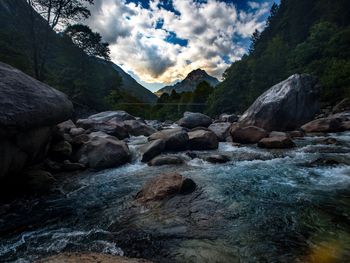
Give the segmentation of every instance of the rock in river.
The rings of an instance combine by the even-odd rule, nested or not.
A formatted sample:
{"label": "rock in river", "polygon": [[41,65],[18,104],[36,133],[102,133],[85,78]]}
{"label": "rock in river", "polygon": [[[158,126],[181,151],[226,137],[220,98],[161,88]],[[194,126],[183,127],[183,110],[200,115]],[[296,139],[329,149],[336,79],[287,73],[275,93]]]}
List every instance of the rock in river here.
{"label": "rock in river", "polygon": [[77,153],[76,158],[78,162],[83,164],[91,168],[100,169],[111,168],[119,166],[124,164],[131,160],[131,154],[127,145],[124,141],[120,141],[116,138],[108,135],[101,132],[90,134],[90,140],[81,147]]}
{"label": "rock in river", "polygon": [[296,146],[289,136],[272,136],[274,137],[265,138],[261,139],[258,143],[258,147],[262,148],[275,149],[281,149],[292,148]]}
{"label": "rock in river", "polygon": [[197,130],[188,133],[189,139],[189,145],[191,150],[210,150],[217,149],[218,147],[218,140],[216,134],[211,131],[201,130]]}
{"label": "rock in river", "polygon": [[209,126],[208,129],[215,133],[218,138],[218,140],[222,142],[226,141],[226,139],[229,135],[229,131],[231,126],[231,123],[227,122],[220,122],[218,123],[214,123]]}
{"label": "rock in river", "polygon": [[269,135],[268,134],[264,129],[257,127],[253,126],[243,127],[243,128],[233,124],[230,131],[232,137],[232,141],[237,143],[250,144],[258,143],[261,139],[265,138]]}
{"label": "rock in river", "polygon": [[153,178],[145,184],[141,191],[136,195],[136,200],[142,203],[152,201],[159,201],[173,196],[179,194],[187,194],[192,192],[195,190],[196,186],[195,182],[189,178],[185,178],[181,175],[176,173],[172,173],[170,174],[163,174]]}
{"label": "rock in river", "polygon": [[191,129],[198,127],[208,127],[213,122],[211,118],[201,113],[185,112],[183,118],[182,118],[177,122],[178,124],[179,125],[186,128]]}
{"label": "rock in river", "polygon": [[147,162],[151,160],[155,157],[159,155],[164,151],[165,147],[165,141],[162,139],[159,139],[152,141],[147,145],[144,147],[143,151],[142,162]]}
{"label": "rock in river", "polygon": [[148,165],[150,166],[154,166],[171,165],[175,165],[182,164],[184,163],[183,159],[177,156],[173,155],[163,155],[165,156],[160,156],[156,157],[149,162]]}
{"label": "rock in river", "polygon": [[277,130],[275,131],[288,130],[293,130],[298,128],[305,123],[312,120],[319,111],[320,109],[318,97],[319,93],[319,86],[316,78],[306,74],[294,74],[286,80],[274,86],[261,95],[241,117],[239,122],[243,126],[249,126],[253,125],[264,129],[268,131]]}

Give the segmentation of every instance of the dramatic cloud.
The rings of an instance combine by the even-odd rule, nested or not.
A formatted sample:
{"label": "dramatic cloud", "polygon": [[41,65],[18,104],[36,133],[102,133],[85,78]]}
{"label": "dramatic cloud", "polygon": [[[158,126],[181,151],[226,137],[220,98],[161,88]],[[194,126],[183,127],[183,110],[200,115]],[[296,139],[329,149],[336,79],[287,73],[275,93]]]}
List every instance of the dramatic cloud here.
{"label": "dramatic cloud", "polygon": [[217,0],[200,1],[190,0],[172,0],[172,8],[165,8],[160,0],[151,0],[147,8],[133,2],[122,0],[97,0],[92,10],[92,16],[88,23],[94,30],[100,32],[104,39],[110,43],[112,60],[126,70],[131,71],[143,81],[153,83],[153,82],[170,83],[183,78],[191,71],[198,68],[204,69],[209,73],[220,78],[224,70],[234,61],[240,58],[246,51],[245,43],[256,29],[261,30],[265,27],[265,19],[271,5],[267,2],[248,2],[246,10],[239,10],[233,4]]}

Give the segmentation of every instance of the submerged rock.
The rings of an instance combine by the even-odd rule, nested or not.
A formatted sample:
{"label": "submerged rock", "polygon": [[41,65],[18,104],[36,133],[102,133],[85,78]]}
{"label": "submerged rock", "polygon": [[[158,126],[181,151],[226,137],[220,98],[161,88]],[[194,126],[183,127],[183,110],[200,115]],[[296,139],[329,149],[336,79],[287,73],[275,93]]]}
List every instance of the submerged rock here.
{"label": "submerged rock", "polygon": [[173,196],[179,194],[187,194],[192,192],[196,189],[196,185],[194,181],[188,178],[184,178],[182,175],[175,173],[169,174],[163,174],[153,178],[145,184],[141,191],[136,194],[136,200],[143,203],[151,201],[159,201]]}
{"label": "submerged rock", "polygon": [[124,257],[114,256],[106,254],[92,253],[64,253],[52,256],[42,259],[35,261],[35,263],[91,263],[145,263],[151,263],[153,262],[147,260],[141,259],[128,258]]}
{"label": "submerged rock", "polygon": [[261,95],[244,114],[240,117],[240,124],[243,126],[256,126],[264,129],[268,131],[277,130],[293,130],[300,127],[303,124],[313,119],[320,109],[319,101],[318,97],[319,93],[319,86],[317,83],[317,79],[307,74],[294,74],[286,80],[274,86]]}
{"label": "submerged rock", "polygon": [[212,163],[226,163],[230,161],[230,158],[227,156],[219,154],[214,154],[216,155],[211,155],[205,158],[206,161]]}
{"label": "submerged rock", "polygon": [[198,127],[207,127],[213,123],[212,119],[206,115],[205,115],[201,113],[185,112],[183,118],[182,118],[176,123],[179,125],[186,128],[191,129]]}
{"label": "submerged rock", "polygon": [[269,135],[268,134],[264,129],[257,127],[253,126],[243,127],[244,128],[235,125],[231,126],[230,134],[231,132],[232,141],[237,143],[250,144],[258,143],[261,139],[265,138]]}
{"label": "submerged rock", "polygon": [[159,139],[152,141],[147,145],[145,146],[141,162],[147,162],[151,160],[155,157],[159,155],[164,151],[165,147],[165,141],[162,139]]}
{"label": "submerged rock", "polygon": [[185,163],[183,162],[185,161],[181,158],[177,156],[173,155],[163,155],[165,156],[160,156],[156,157],[149,162],[148,165],[150,166],[154,166],[171,165],[177,165]]}
{"label": "submerged rock", "polygon": [[190,132],[188,133],[189,139],[189,146],[191,150],[210,150],[217,149],[218,147],[218,140],[216,135],[212,131],[200,130],[195,130],[197,131]]}

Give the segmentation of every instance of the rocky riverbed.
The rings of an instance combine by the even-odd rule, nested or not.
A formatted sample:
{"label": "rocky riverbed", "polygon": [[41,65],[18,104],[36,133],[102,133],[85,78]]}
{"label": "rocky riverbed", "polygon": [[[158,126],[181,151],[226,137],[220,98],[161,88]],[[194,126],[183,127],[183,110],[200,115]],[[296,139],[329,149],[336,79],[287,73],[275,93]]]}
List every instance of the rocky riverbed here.
{"label": "rocky riverbed", "polygon": [[[129,147],[135,157],[132,162],[121,167],[97,172],[88,171],[81,173],[56,175],[55,192],[43,198],[23,199],[1,204],[1,221],[0,262],[30,262],[39,258],[65,252],[92,252],[148,259],[155,262],[317,262],[318,257],[328,257],[333,260],[328,262],[346,262],[350,260],[350,233],[349,229],[350,197],[350,132],[302,138],[295,140],[296,148],[283,150],[261,149],[254,145],[237,147],[228,142],[220,143],[218,150],[191,152],[198,157],[191,159],[185,152],[178,154],[184,161],[183,165],[150,166],[140,161],[141,155],[140,150],[148,139],[143,136],[129,138]],[[191,178],[197,185],[195,190],[188,194],[181,194],[156,202],[144,204],[135,201],[135,197],[145,183],[156,175],[176,172],[187,178]],[[214,154],[227,156],[229,160],[226,164],[211,164],[203,159]],[[336,139],[337,144],[329,144],[330,138]]]}

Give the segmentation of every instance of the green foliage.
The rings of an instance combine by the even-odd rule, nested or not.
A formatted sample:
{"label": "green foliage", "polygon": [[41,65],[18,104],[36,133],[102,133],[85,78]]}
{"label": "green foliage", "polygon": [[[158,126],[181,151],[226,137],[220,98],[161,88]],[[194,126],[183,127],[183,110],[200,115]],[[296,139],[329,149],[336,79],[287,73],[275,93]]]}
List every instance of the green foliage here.
{"label": "green foliage", "polygon": [[68,26],[63,33],[68,36],[76,46],[83,50],[88,56],[104,58],[106,60],[110,60],[110,52],[108,43],[102,42],[102,38],[100,34],[91,30],[88,26],[80,24],[77,24]]}
{"label": "green foliage", "polygon": [[322,87],[322,101],[329,104],[336,102],[350,94],[350,73],[349,69],[350,59],[350,28],[349,24],[350,18],[347,13],[350,7],[350,1],[341,0],[331,2],[324,0],[308,0],[302,1],[282,0],[280,6],[274,5],[265,30],[261,33],[255,32],[252,38],[252,44],[249,51],[249,55],[244,56],[241,60],[234,63],[224,73],[224,80],[215,90],[208,100],[209,102],[208,113],[214,115],[225,112],[232,112],[241,113],[262,93],[273,85],[296,73],[310,73],[319,77]]}

